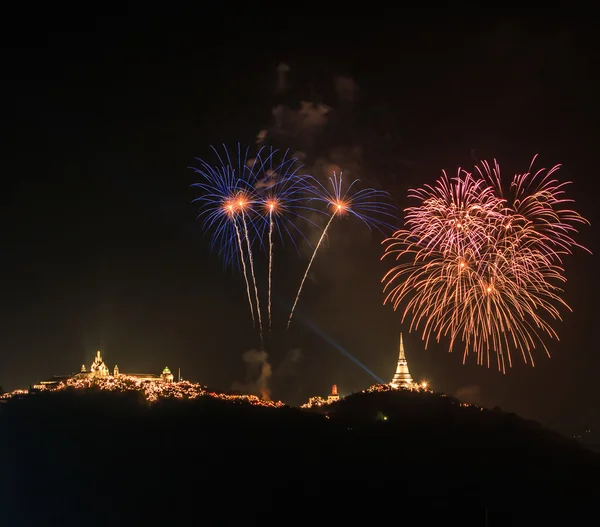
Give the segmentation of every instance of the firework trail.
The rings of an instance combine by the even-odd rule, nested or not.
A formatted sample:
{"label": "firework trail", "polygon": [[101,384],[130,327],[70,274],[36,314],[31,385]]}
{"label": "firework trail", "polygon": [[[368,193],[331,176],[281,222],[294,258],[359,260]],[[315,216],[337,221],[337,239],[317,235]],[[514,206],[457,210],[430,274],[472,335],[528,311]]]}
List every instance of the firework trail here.
{"label": "firework trail", "polygon": [[288,321],[287,325],[287,329],[289,329],[294,312],[307,277],[313,262],[315,258],[319,248],[327,233],[327,231],[337,212],[336,210],[331,216],[319,239],[305,272],[293,304]]}
{"label": "firework trail", "polygon": [[571,236],[577,232],[575,224],[588,222],[577,213],[563,206],[572,200],[564,199],[564,184],[551,177],[561,166],[545,169],[514,176],[509,188],[508,197],[504,197],[499,165],[483,161],[473,174],[459,168],[456,177],[450,178],[444,173],[435,185],[410,191],[408,196],[419,200],[419,205],[406,209],[405,228],[396,232],[393,237],[385,241],[386,247],[383,257],[394,256],[399,263],[384,276],[385,303],[391,303],[395,310],[404,302],[403,321],[410,316],[410,331],[422,328],[422,340],[448,338],[450,351],[459,340],[464,343],[463,363],[470,352],[476,354],[478,364],[491,364],[491,357],[495,353],[498,369],[503,372],[512,365],[511,350],[520,352],[525,362],[534,363],[532,353],[538,343],[548,352],[541,336],[559,339],[550,322],[561,318],[559,307],[570,308],[561,297],[561,284],[566,282],[561,259],[578,245]]}
{"label": "firework trail", "polygon": [[264,227],[268,230],[268,291],[267,306],[269,330],[271,330],[272,322],[271,312],[272,294],[272,281],[274,250],[273,234],[277,232],[283,245],[285,237],[290,240],[299,254],[300,250],[294,240],[299,236],[307,240],[298,225],[298,219],[302,220],[308,225],[316,227],[315,223],[306,217],[306,212],[322,212],[309,205],[308,199],[312,196],[311,192],[312,178],[298,172],[302,167],[297,158],[287,156],[288,152],[284,152],[282,160],[274,161],[274,155],[268,159],[270,167],[264,171],[265,177],[256,184],[257,193],[262,194],[261,208],[265,217]]}
{"label": "firework trail", "polygon": [[[200,159],[200,168],[191,167],[203,180],[191,186],[200,189],[201,195],[192,201],[199,204],[198,219],[202,220],[203,230],[213,230],[211,248],[216,247],[226,266],[240,265],[246,286],[246,290],[253,325],[256,326],[256,317],[250,289],[246,259],[251,259],[251,252],[245,256],[243,247],[242,236],[238,222],[248,203],[251,203],[252,187],[257,177],[252,171],[253,159],[249,158],[247,148],[244,153],[238,144],[237,153],[237,163],[233,163],[229,150],[225,148],[223,158],[216,148],[211,147],[219,162],[218,167]],[[242,221],[247,246],[250,247],[250,235],[246,223]]]}
{"label": "firework trail", "polygon": [[247,249],[247,253],[250,266],[250,273],[252,278],[255,296],[257,314],[261,344],[264,344],[264,340],[262,320],[260,305],[260,301],[254,268],[254,260],[252,250],[246,219],[246,215],[244,211],[245,204],[240,203],[241,216],[244,229]]}
{"label": "firework trail", "polygon": [[336,216],[340,217],[346,214],[351,215],[363,222],[370,229],[374,227],[380,231],[389,228],[393,229],[389,222],[390,218],[396,220],[395,207],[385,201],[390,195],[386,192],[370,188],[359,190],[354,189],[361,180],[355,179],[344,192],[342,174],[338,177],[334,171],[333,177],[328,178],[332,189],[328,189],[315,179],[311,179],[312,183],[311,191],[313,196],[310,200],[324,203],[333,210],[314,250],[310,259],[294,301],[287,324],[287,330],[289,328],[306,279],[320,247],[327,234],[329,228]]}
{"label": "firework trail", "polygon": [[254,309],[251,295],[250,291],[250,287],[243,250],[242,242],[239,228],[235,219],[232,220],[234,224],[238,243],[239,250],[239,254],[243,270],[243,274],[245,282],[247,295],[252,319],[253,326],[255,326],[256,321],[255,320]]}
{"label": "firework trail", "polygon": [[268,241],[269,247],[268,279],[268,321],[269,335],[271,332],[272,321],[271,312],[271,304],[272,282],[272,273],[273,251],[273,243],[272,239],[273,229],[273,211],[274,205],[271,203],[269,213],[269,237]]}

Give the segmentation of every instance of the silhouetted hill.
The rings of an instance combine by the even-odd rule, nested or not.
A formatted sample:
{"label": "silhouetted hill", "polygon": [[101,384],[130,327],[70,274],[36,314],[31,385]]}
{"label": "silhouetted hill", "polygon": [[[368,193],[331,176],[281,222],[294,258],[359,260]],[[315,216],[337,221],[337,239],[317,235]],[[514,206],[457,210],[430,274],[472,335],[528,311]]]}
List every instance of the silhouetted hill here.
{"label": "silhouetted hill", "polygon": [[511,414],[464,405],[454,399],[437,394],[402,391],[355,394],[335,404],[312,411],[286,408],[274,409],[204,397],[192,400],[166,399],[149,405],[139,393],[99,392],[95,390],[67,390],[8,400],[0,405],[0,444],[2,475],[0,498],[0,526],[186,525],[322,525],[333,520],[350,526],[383,521],[399,525],[415,519],[421,525],[449,524],[484,525],[487,507],[489,526],[554,524],[559,518],[572,524],[578,517],[594,522],[600,464],[599,457],[561,436]]}

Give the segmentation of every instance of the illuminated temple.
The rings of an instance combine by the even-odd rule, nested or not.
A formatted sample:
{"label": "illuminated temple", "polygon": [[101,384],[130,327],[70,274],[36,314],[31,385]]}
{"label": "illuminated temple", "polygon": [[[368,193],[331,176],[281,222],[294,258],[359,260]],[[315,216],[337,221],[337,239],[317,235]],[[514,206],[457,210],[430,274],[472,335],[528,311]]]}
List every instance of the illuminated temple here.
{"label": "illuminated temple", "polygon": [[399,359],[398,357],[396,372],[392,380],[389,384],[390,387],[394,389],[405,388],[411,387],[414,382],[410,373],[405,355],[402,337],[400,333],[400,342]]}
{"label": "illuminated temple", "polygon": [[102,356],[100,351],[97,351],[94,359],[88,371],[84,363],[79,373],[63,376],[55,376],[49,380],[43,381],[31,387],[35,390],[46,389],[70,379],[101,378],[116,377],[123,375],[135,378],[141,382],[147,382],[170,383],[174,382],[174,377],[169,368],[166,366],[160,375],[143,373],[130,373],[124,374],[120,372],[117,364],[113,369],[112,375]]}
{"label": "illuminated temple", "polygon": [[327,402],[330,403],[335,402],[340,400],[340,397],[338,392],[337,385],[333,384],[331,394],[329,394],[327,398]]}
{"label": "illuminated temple", "polygon": [[331,392],[326,399],[320,396],[316,396],[309,398],[308,402],[302,405],[301,404],[301,408],[305,408],[320,407],[324,406],[329,405],[338,401],[341,399],[340,395],[338,391],[337,385],[333,384]]}

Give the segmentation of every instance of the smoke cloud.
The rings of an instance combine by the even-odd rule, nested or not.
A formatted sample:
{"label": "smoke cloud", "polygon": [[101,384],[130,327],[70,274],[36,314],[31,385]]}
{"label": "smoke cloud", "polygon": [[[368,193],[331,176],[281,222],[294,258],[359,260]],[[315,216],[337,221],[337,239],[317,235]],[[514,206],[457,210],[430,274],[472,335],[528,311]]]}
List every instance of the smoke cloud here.
{"label": "smoke cloud", "polygon": [[[267,130],[263,137],[281,145],[292,145],[302,151],[312,151],[322,142],[325,129],[329,121],[332,110],[329,106],[304,100],[300,100],[300,108],[294,109],[282,104],[275,106],[272,110],[273,123]],[[263,135],[262,130],[259,135]]]}
{"label": "smoke cloud", "polygon": [[301,351],[298,347],[291,350],[287,353],[275,373],[268,359],[269,357],[266,351],[262,350],[251,349],[246,351],[242,354],[242,358],[246,366],[246,375],[245,382],[234,382],[232,386],[233,390],[246,394],[251,394],[260,396],[264,400],[271,400],[271,389],[270,385],[272,377],[284,377],[293,373],[296,365],[301,357]]}
{"label": "smoke cloud", "polygon": [[[363,168],[364,160],[360,127],[353,126],[352,120],[353,106],[357,98],[359,87],[353,78],[345,75],[338,75],[330,77],[330,87],[323,90],[333,94],[332,105],[323,103],[324,97],[318,93],[311,82],[311,97],[302,96],[295,100],[290,96],[285,96],[285,104],[281,102],[272,108],[272,123],[257,133],[256,140],[258,145],[268,143],[278,148],[286,149],[291,148],[304,165],[304,171],[314,177],[326,186],[329,186],[329,179],[334,173],[343,175],[345,181],[361,180],[361,186],[380,186],[371,174],[366,174]],[[366,229],[357,229],[340,236],[336,235],[336,245],[371,243],[371,233]],[[307,232],[308,243],[300,245],[304,257],[309,257],[321,234],[318,229],[312,229]],[[288,90],[287,76],[291,69],[288,64],[280,64],[277,70],[278,80],[276,92],[280,93],[283,86]],[[315,224],[323,227],[328,219],[322,214],[307,212],[306,217]],[[329,245],[326,240],[321,252],[327,251]],[[318,278],[312,272],[308,280],[314,281]]]}
{"label": "smoke cloud", "polygon": [[287,91],[287,74],[291,68],[287,64],[283,63],[280,63],[277,68],[277,74],[276,93],[283,93]]}
{"label": "smoke cloud", "polygon": [[260,396],[263,400],[270,400],[269,380],[272,374],[272,368],[268,360],[268,354],[263,350],[249,349],[242,354],[242,358],[246,366],[246,378],[245,382],[234,382],[231,389],[247,394],[252,394]]}
{"label": "smoke cloud", "polygon": [[335,86],[338,98],[342,102],[349,102],[351,103],[355,101],[358,91],[358,87],[355,81],[351,77],[345,76],[339,76],[335,78]]}
{"label": "smoke cloud", "polygon": [[285,356],[275,373],[275,377],[283,377],[291,375],[295,373],[297,363],[299,362],[302,356],[301,349],[296,348],[290,350]]}
{"label": "smoke cloud", "polygon": [[[317,92],[311,82],[310,98],[307,93],[294,100],[290,94],[279,98],[279,103],[273,106],[271,112],[272,122],[265,128],[258,131],[256,138],[257,144],[269,143],[276,147],[284,149],[291,148],[295,156],[300,158],[305,166],[305,171],[325,184],[334,172],[344,174],[344,179],[354,180],[360,178],[363,186],[379,186],[372,173],[367,174],[363,169],[363,142],[373,141],[372,134],[368,134],[362,126],[357,126],[354,122],[354,107],[359,89],[354,79],[345,75],[331,76],[329,86],[324,86],[322,91],[333,94],[330,101],[331,105],[324,102],[325,97]],[[287,76],[291,69],[288,64],[280,64],[278,68],[278,79],[276,93],[289,90]]]}
{"label": "smoke cloud", "polygon": [[[301,172],[315,178],[327,188],[331,188],[329,180],[334,174],[342,174],[345,184],[359,179],[358,188],[383,188],[378,179],[380,175],[388,180],[395,176],[387,169],[392,163],[389,155],[381,156],[381,142],[384,135],[381,131],[379,112],[362,112],[359,86],[351,76],[333,74],[316,82],[311,79],[301,79],[291,64],[278,68],[270,115],[266,114],[266,121],[257,126],[255,139],[258,147],[269,146],[289,153],[300,160],[303,165]],[[375,306],[379,301],[379,243],[382,237],[348,215],[333,223],[319,250],[319,254],[309,272],[298,307],[313,318],[321,320],[330,332],[343,331],[345,336],[365,333],[358,328],[378,315],[372,310],[355,323],[353,316],[364,309],[366,301]],[[304,271],[329,219],[329,215],[305,210],[301,213],[312,225],[300,218],[297,225],[303,236],[298,236],[296,240],[301,259],[294,250],[278,255],[278,265],[286,265],[288,280],[282,285],[281,296],[292,303]],[[280,386],[273,382],[267,385],[290,392],[290,382]],[[285,372],[284,360],[279,368]]]}

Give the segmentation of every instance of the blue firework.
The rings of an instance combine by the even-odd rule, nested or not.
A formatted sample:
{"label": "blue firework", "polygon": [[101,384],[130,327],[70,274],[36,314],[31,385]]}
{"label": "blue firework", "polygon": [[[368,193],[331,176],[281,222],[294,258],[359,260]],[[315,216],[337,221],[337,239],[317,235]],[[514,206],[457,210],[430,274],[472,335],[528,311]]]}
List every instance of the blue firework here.
{"label": "blue firework", "polygon": [[345,186],[342,174],[334,174],[329,179],[329,186],[327,187],[314,178],[309,186],[312,195],[309,199],[309,203],[318,202],[324,204],[327,210],[327,214],[340,217],[347,216],[353,216],[362,222],[370,229],[375,229],[382,232],[396,229],[396,223],[398,218],[397,209],[391,202],[391,196],[387,191],[379,190],[373,188],[357,189],[361,180],[355,179]]}
{"label": "blue firework", "polygon": [[242,229],[241,216],[243,212],[252,246],[268,249],[267,235],[272,224],[274,234],[284,244],[289,241],[298,251],[297,238],[307,239],[302,230],[309,226],[316,226],[310,218],[310,212],[322,212],[308,205],[313,179],[301,172],[303,167],[297,158],[289,155],[289,150],[284,152],[268,147],[262,147],[252,157],[249,147],[243,149],[239,144],[234,155],[224,146],[222,155],[216,148],[211,147],[219,164],[213,165],[199,158],[199,167],[190,167],[201,177],[200,181],[191,185],[200,191],[200,196],[192,201],[198,205],[198,218],[204,231],[211,232],[211,248],[217,251],[226,266],[240,268],[241,259],[235,226]]}
{"label": "blue firework", "polygon": [[192,201],[198,205],[198,218],[204,231],[211,232],[211,249],[216,250],[226,266],[239,267],[243,255],[240,255],[236,231],[241,228],[241,213],[245,213],[250,235],[253,243],[256,235],[252,211],[255,204],[254,187],[257,177],[254,171],[255,160],[249,157],[249,148],[244,149],[238,144],[237,155],[233,158],[225,146],[223,156],[215,147],[211,147],[218,161],[218,165],[212,165],[203,159],[198,159],[200,167],[189,167],[200,176],[201,180],[191,185],[200,191],[200,196]]}
{"label": "blue firework", "polygon": [[[277,150],[267,147],[260,148],[255,156],[250,156],[250,148],[243,149],[238,143],[236,154],[232,156],[225,146],[223,156],[212,146],[219,164],[213,165],[199,159],[200,166],[192,169],[201,177],[201,181],[192,185],[200,191],[200,196],[193,201],[199,205],[198,217],[201,221],[203,230],[212,232],[211,247],[218,251],[226,266],[241,267],[246,283],[246,289],[253,321],[258,321],[262,341],[263,328],[253,254],[256,245],[268,251],[268,302],[269,328],[271,324],[271,285],[274,235],[282,240],[289,239],[297,249],[295,237],[304,236],[297,222],[299,218],[311,221],[302,214],[308,210],[307,204],[308,185],[311,179],[300,174],[302,164],[287,151],[282,154]],[[254,302],[251,293],[250,282],[254,290]]]}
{"label": "blue firework", "polygon": [[[305,228],[318,227],[310,217],[315,214],[323,212],[309,205],[309,200],[312,190],[313,179],[302,172],[303,166],[296,157],[290,156],[288,151],[281,153],[276,150],[271,150],[265,157],[257,173],[259,177],[254,186],[254,194],[256,198],[256,204],[255,211],[257,215],[256,227],[259,234],[258,239],[267,240],[267,234],[271,229],[284,246],[288,242],[299,252],[297,241],[301,238],[311,245],[304,233]],[[265,247],[270,249],[268,242]]]}

